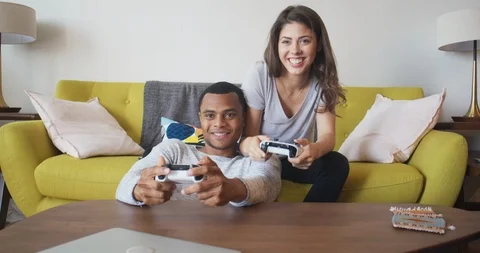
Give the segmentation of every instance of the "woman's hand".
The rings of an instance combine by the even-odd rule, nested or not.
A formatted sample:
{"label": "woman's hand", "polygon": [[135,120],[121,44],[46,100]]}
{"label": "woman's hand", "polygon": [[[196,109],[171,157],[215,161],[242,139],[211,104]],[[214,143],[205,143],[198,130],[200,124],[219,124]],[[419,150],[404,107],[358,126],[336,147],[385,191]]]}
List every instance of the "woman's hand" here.
{"label": "woman's hand", "polygon": [[294,142],[298,144],[302,150],[302,151],[298,157],[294,158],[290,158],[288,159],[292,164],[295,167],[299,169],[303,169],[305,170],[309,168],[313,162],[314,161],[318,158],[318,154],[316,146],[311,143],[307,140],[307,139],[304,138],[300,139],[295,139]]}
{"label": "woman's hand", "polygon": [[269,159],[271,155],[271,153],[265,153],[260,147],[260,142],[265,140],[269,140],[271,139],[267,136],[263,135],[256,135],[258,136],[246,137],[240,144],[240,151],[242,155],[247,156],[254,160],[259,161],[265,161]]}

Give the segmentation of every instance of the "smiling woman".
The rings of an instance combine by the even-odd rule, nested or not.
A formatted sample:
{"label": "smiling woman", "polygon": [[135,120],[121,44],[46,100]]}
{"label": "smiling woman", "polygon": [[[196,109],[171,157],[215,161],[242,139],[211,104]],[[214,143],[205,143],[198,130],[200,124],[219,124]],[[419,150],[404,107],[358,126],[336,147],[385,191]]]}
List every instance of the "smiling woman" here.
{"label": "smiling woman", "polygon": [[278,45],[278,54],[282,64],[285,68],[287,73],[294,75],[301,75],[308,78],[308,75],[302,75],[308,72],[315,59],[317,53],[320,49],[320,47],[317,48],[317,42],[316,37],[312,30],[302,23],[294,22],[292,23],[287,23],[280,32],[280,37]]}
{"label": "smiling woman", "polygon": [[349,172],[348,160],[340,153],[333,151],[335,144],[335,106],[345,100],[344,92],[339,83],[334,55],[324,23],[315,11],[305,6],[289,6],[281,12],[271,28],[269,42],[264,54],[264,62],[258,62],[251,68],[242,85],[248,102],[245,136],[240,145],[242,154],[256,160],[266,160],[270,155],[259,148],[260,141],[275,139],[282,142],[297,143],[303,151],[297,158],[282,158],[282,178],[293,182],[314,184],[303,201],[310,202],[335,202],[339,196]]}

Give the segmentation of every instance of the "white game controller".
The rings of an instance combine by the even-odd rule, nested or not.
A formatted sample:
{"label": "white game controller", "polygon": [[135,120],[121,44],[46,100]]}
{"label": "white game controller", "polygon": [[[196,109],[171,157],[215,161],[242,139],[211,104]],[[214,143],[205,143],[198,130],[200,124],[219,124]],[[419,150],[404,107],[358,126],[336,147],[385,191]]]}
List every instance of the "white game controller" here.
{"label": "white game controller", "polygon": [[282,142],[276,141],[272,141],[266,140],[268,141],[262,141],[260,144],[260,148],[265,152],[269,153],[273,153],[287,156],[290,158],[294,158],[300,155],[302,151],[301,146],[300,148],[297,144],[293,144]]}
{"label": "white game controller", "polygon": [[192,168],[195,167],[199,167],[196,165],[177,165],[167,164],[164,166],[170,169],[170,173],[167,175],[159,175],[155,177],[155,180],[161,182],[171,182],[179,184],[186,184],[197,183],[203,181],[204,178],[203,175],[199,176],[191,176],[187,175],[187,171]]}

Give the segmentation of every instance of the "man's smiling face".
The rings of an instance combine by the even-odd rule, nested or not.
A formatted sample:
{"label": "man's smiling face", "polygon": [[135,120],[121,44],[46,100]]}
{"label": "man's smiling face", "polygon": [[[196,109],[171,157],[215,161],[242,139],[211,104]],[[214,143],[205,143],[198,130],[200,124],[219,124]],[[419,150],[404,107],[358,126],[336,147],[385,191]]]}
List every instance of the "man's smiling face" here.
{"label": "man's smiling face", "polygon": [[232,92],[225,94],[221,94],[207,93],[204,97],[201,105],[199,114],[205,142],[205,153],[215,155],[232,157],[235,153],[236,143],[242,134],[244,123],[244,113],[238,97],[236,93]]}

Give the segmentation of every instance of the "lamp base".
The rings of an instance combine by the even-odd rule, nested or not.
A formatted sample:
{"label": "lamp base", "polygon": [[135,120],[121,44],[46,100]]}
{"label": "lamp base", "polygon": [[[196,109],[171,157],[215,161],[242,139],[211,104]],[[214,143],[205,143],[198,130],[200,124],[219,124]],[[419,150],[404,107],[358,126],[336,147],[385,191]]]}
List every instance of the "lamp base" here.
{"label": "lamp base", "polygon": [[480,122],[480,117],[474,117],[458,116],[453,116],[451,117],[454,122]]}
{"label": "lamp base", "polygon": [[0,113],[18,113],[21,109],[20,107],[0,107]]}

